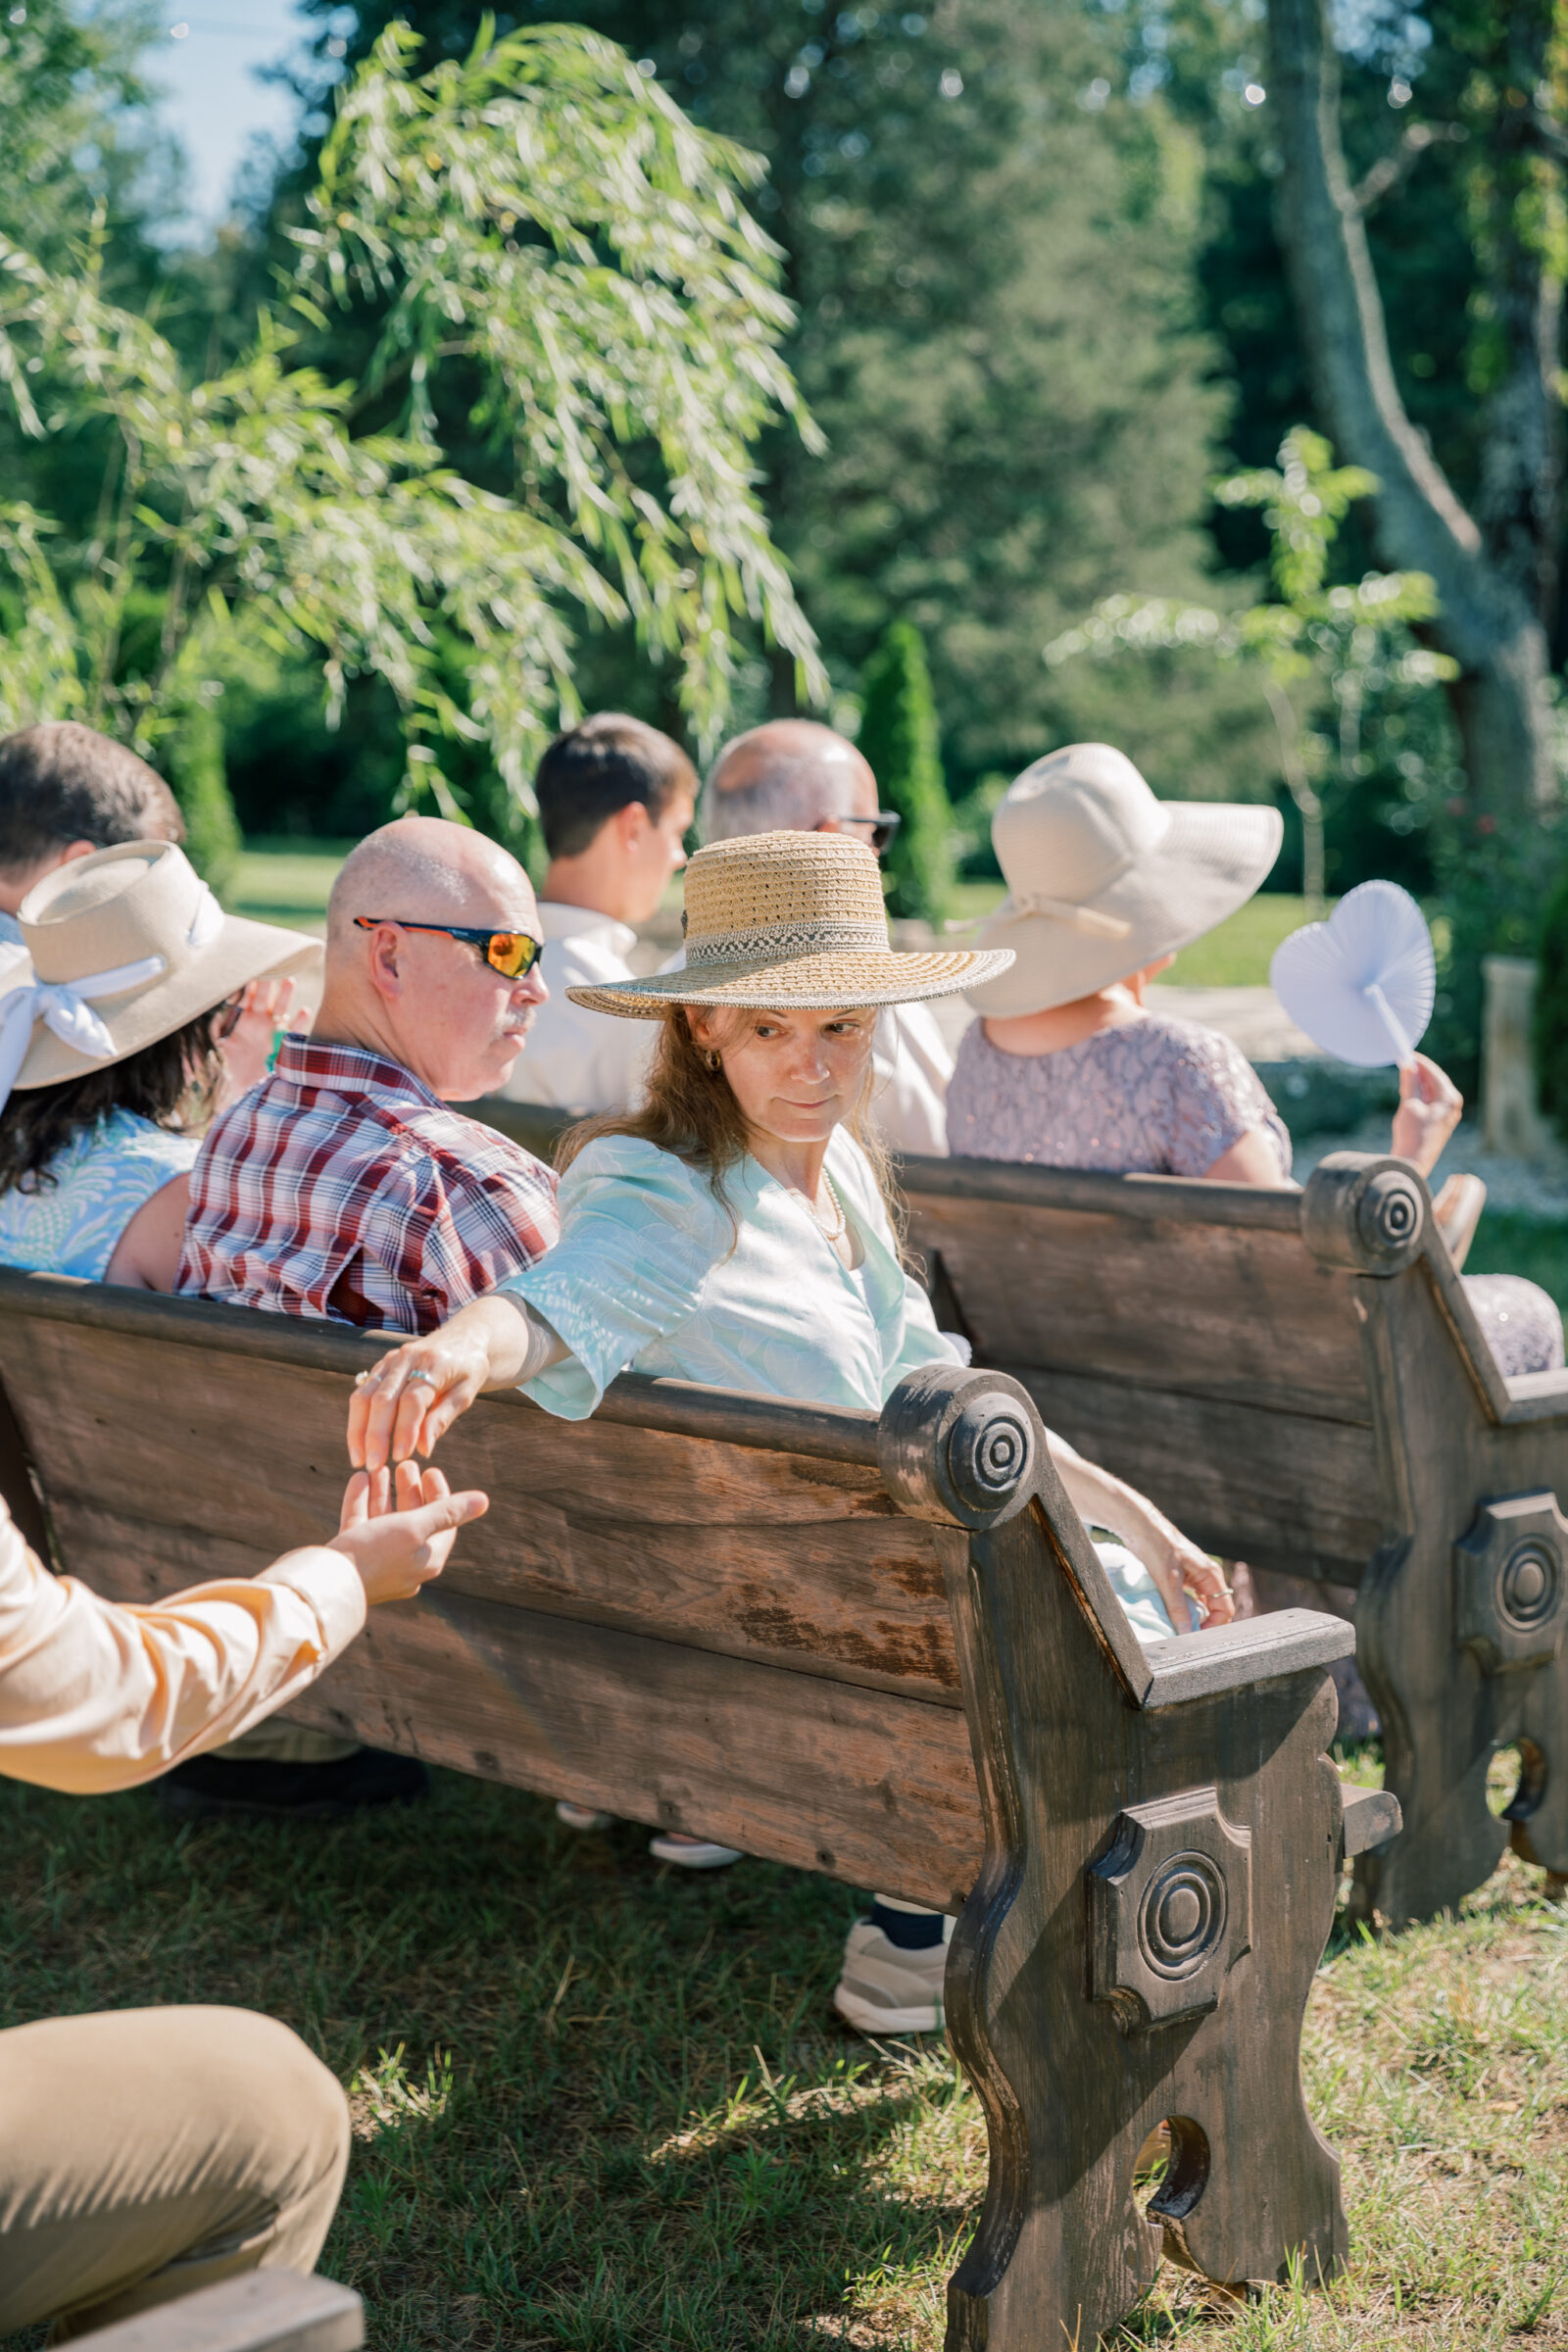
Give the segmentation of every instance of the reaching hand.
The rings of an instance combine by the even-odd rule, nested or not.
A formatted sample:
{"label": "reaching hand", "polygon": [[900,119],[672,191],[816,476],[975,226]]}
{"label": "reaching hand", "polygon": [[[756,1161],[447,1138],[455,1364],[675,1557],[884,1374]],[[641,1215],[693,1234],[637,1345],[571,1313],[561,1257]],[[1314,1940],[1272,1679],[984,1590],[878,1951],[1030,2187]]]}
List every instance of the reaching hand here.
{"label": "reaching hand", "polygon": [[296,1031],[309,1026],[310,1014],[306,1009],[292,1010],[295,982],[290,977],[251,982],[244,988],[238,1020],[222,1046],[224,1068],[223,1102],[233,1101],[261,1082],[266,1075],[279,1031]]}
{"label": "reaching hand", "polygon": [[350,1404],[347,1446],[352,1465],[381,1474],[390,1462],[402,1463],[416,1452],[428,1456],[438,1440],[482,1392],[490,1371],[490,1357],[482,1344],[455,1325],[398,1348],[383,1357],[357,1384]]}
{"label": "reaching hand", "polygon": [[330,1546],[344,1552],[359,1572],[370,1606],[386,1601],[411,1598],[445,1567],[459,1527],[486,1513],[490,1498],[478,1490],[452,1494],[443,1474],[432,1468],[421,1473],[415,1463],[404,1460],[395,1471],[356,1472],[345,1489],[339,1532]]}
{"label": "reaching hand", "polygon": [[1424,1177],[1430,1173],[1458,1123],[1463,1111],[1463,1097],[1445,1072],[1426,1055],[1416,1054],[1410,1064],[1399,1070],[1400,1103],[1393,1122],[1391,1152],[1410,1162]]}

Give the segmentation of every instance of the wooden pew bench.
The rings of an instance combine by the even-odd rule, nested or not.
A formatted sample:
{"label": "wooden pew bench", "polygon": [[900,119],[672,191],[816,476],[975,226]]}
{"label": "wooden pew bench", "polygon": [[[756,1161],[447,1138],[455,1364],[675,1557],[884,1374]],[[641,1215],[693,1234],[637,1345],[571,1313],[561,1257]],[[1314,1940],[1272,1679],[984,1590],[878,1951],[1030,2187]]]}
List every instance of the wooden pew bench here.
{"label": "wooden pew bench", "polygon": [[[558,1422],[515,1394],[481,1399],[442,1445],[449,1476],[489,1489],[493,1505],[419,1602],[377,1609],[362,1639],[294,1711],[302,1721],[958,1913],[946,1981],[951,2036],[988,2120],[990,2183],[977,2238],[950,2286],[949,2344],[1010,2352],[1094,2337],[1137,2303],[1164,2252],[1219,2281],[1278,2279],[1298,2256],[1309,2278],[1332,2273],[1346,2252],[1337,2161],[1306,2116],[1298,2067],[1304,2003],[1331,1926],[1341,1855],[1395,1832],[1397,1813],[1379,1792],[1345,1792],[1325,1757],[1336,1709],[1327,1668],[1353,1640],[1340,1619],[1303,1610],[1140,1648],[1055,1475],[1033,1403],[1013,1380],[939,1367],[906,1379],[879,1417],[623,1377],[588,1423]],[[0,1370],[60,1564],[123,1599],[146,1599],[212,1573],[247,1574],[334,1523],[351,1381],[381,1345],[349,1330],[59,1280],[0,1272]],[[1131,2194],[1139,2149],[1167,2121],[1173,2159],[1146,2222]]]}
{"label": "wooden pew bench", "polygon": [[[1557,1876],[1568,1875],[1568,1551],[1558,1498],[1568,1499],[1568,1374],[1502,1379],[1433,1220],[1424,1184],[1399,1160],[1342,1152],[1325,1161],[1302,1192],[1065,1171],[1004,1162],[910,1158],[900,1165],[911,1246],[924,1262],[940,1323],[970,1338],[977,1361],[1008,1372],[1029,1390],[1046,1421],[1089,1456],[1150,1494],[1185,1532],[1225,1558],[1325,1589],[1325,1605],[1340,1608],[1351,1588],[1356,1665],[1381,1715],[1388,1786],[1405,1824],[1396,1844],[1357,1860],[1352,1905],[1396,1924],[1449,1910],[1492,1874],[1507,1845]],[[571,1115],[492,1100],[466,1106],[547,1158]],[[1515,1744],[1522,1757],[1520,1784],[1502,1820],[1490,1812],[1486,1780],[1494,1750]]]}
{"label": "wooden pew bench", "polygon": [[[911,1243],[927,1261],[941,1319],[970,1336],[977,1361],[1005,1370],[1027,1389],[1049,1426],[1152,1497],[1191,1536],[1220,1555],[1291,1577],[1355,1589],[1356,1663],[1382,1718],[1387,1783],[1403,1812],[1402,1836],[1357,1861],[1354,1906],[1397,1923],[1449,1909],[1493,1872],[1506,1844],[1555,1874],[1568,1873],[1568,1374],[1502,1379],[1436,1225],[1423,1182],[1398,1160],[1342,1152],[1325,1160],[1299,1194],[1185,1180],[1087,1174],[986,1161],[911,1159],[902,1169]],[[1489,1811],[1486,1777],[1494,1750],[1515,1743],[1522,1753],[1521,1783],[1503,1820]]]}

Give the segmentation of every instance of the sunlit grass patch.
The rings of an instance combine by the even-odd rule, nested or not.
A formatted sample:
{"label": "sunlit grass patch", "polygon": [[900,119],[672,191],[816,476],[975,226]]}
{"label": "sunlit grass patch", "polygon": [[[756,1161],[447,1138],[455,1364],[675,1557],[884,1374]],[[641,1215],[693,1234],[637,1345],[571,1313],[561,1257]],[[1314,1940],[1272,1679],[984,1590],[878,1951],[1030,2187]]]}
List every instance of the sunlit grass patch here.
{"label": "sunlit grass patch", "polygon": [[[347,2191],[322,2266],[366,2295],[374,2352],[639,2352],[859,2345],[885,2352],[929,2352],[941,2342],[947,2283],[977,2216],[986,2171],[981,2113],[942,2043],[871,2045],[838,2030],[828,2000],[855,1896],[831,1884],[755,1863],[701,1878],[657,1868],[638,1829],[575,1838],[537,1799],[439,1773],[431,1804],[331,1830],[174,1828],[147,1795],[80,1804],[14,1787],[3,1791],[9,1866],[0,1901],[5,2023],[63,2010],[162,2000],[235,2000],[285,2017],[351,2088],[357,2132]],[[1428,2352],[1568,2340],[1568,1916],[1537,1899],[1542,1877],[1511,1858],[1456,1920],[1379,1940],[1342,1924],[1314,1985],[1304,2044],[1308,2104],[1343,2158],[1353,2251],[1349,2271],[1326,2292],[1299,2281],[1236,2307],[1168,2266],[1117,2341],[1239,2352],[1361,2352],[1384,2343]],[[1355,1778],[1377,1780],[1380,1758],[1370,1745],[1343,1759]],[[1494,1801],[1512,1786],[1500,1760]]]}

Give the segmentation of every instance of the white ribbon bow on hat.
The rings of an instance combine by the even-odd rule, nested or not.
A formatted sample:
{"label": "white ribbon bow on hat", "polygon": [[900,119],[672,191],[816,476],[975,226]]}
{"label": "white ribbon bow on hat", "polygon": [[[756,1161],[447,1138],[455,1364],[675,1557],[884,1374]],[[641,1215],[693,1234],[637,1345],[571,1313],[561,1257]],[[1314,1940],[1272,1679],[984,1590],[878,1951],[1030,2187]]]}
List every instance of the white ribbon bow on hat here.
{"label": "white ribbon bow on hat", "polygon": [[[29,1047],[34,1027],[40,1019],[65,1044],[89,1060],[103,1061],[112,1058],[116,1050],[110,1030],[91,1008],[91,1003],[143,985],[163,975],[168,960],[161,953],[68,983],[33,982],[0,999],[0,1112],[5,1108]],[[187,941],[196,950],[212,945],[221,932],[226,918],[208,886],[203,884]]]}

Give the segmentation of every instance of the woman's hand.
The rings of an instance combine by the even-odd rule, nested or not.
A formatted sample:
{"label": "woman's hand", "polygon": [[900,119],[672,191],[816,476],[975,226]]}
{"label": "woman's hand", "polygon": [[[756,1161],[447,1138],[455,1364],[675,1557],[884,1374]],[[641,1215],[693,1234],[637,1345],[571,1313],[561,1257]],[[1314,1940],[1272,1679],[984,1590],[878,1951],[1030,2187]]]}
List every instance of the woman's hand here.
{"label": "woman's hand", "polygon": [[427,1457],[441,1437],[485,1389],[513,1386],[524,1377],[529,1362],[530,1327],[524,1303],[502,1293],[473,1301],[434,1333],[393,1348],[358,1380],[350,1407],[347,1440],[352,1466],[374,1473],[420,1452]]}
{"label": "woman's hand", "polygon": [[307,1010],[292,1011],[295,982],[290,977],[250,982],[241,993],[241,1006],[236,1024],[221,1046],[224,1067],[223,1102],[234,1101],[266,1077],[279,1030],[297,1031],[309,1026],[310,1015]]}
{"label": "woman's hand", "polygon": [[1391,1152],[1411,1163],[1424,1177],[1430,1173],[1459,1122],[1463,1109],[1463,1097],[1445,1072],[1428,1057],[1417,1054],[1410,1064],[1399,1070],[1400,1103],[1393,1122]]}
{"label": "woman's hand", "polygon": [[330,1545],[348,1556],[362,1578],[368,1605],[414,1597],[425,1583],[441,1573],[450,1554],[458,1528],[488,1511],[488,1495],[476,1490],[453,1495],[442,1473],[404,1461],[395,1472],[356,1473],[345,1490],[339,1533]]}
{"label": "woman's hand", "polygon": [[[1234,1597],[1217,1563],[1179,1531],[1172,1529],[1166,1546],[1165,1573],[1178,1593],[1190,1597],[1197,1613],[1199,1630],[1209,1630],[1233,1621],[1236,1613]],[[1179,1609],[1172,1609],[1170,1592],[1165,1590],[1166,1578],[1160,1576],[1151,1561],[1151,1573],[1161,1586],[1172,1622],[1182,1631]]]}
{"label": "woman's hand", "polygon": [[355,1469],[383,1474],[390,1463],[405,1463],[417,1452],[428,1456],[439,1439],[483,1391],[491,1366],[482,1336],[460,1330],[456,1322],[427,1337],[411,1342],[382,1357],[370,1371],[360,1376],[349,1408],[348,1452]]}

